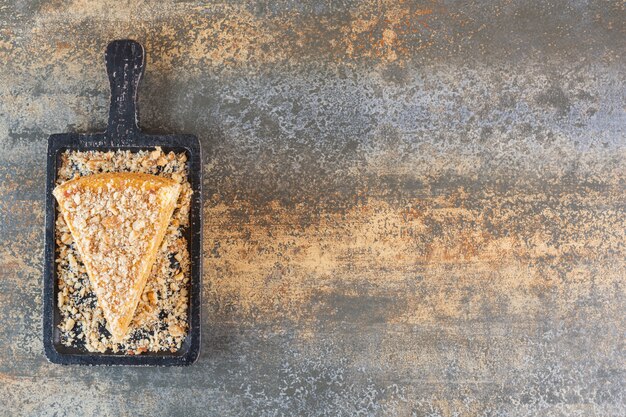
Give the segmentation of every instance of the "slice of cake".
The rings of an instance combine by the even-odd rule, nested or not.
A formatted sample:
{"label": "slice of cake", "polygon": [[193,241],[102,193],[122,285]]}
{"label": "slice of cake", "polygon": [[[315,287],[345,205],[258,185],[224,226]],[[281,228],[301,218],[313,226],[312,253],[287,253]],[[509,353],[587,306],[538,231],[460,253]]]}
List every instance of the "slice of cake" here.
{"label": "slice of cake", "polygon": [[175,207],[181,186],[174,180],[148,174],[134,173],[104,173],[73,179],[56,187],[53,193],[59,204],[62,215],[70,230],[81,257],[114,341],[121,341],[126,334]]}

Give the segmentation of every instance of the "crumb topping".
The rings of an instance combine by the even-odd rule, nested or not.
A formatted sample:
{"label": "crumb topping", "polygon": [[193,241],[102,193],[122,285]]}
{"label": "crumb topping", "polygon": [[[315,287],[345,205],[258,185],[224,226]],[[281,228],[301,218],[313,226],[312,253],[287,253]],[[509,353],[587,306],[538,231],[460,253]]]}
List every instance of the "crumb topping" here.
{"label": "crumb topping", "polygon": [[113,336],[119,339],[124,337],[149,273],[179,193],[180,185],[173,180],[141,173],[105,173],[83,177],[63,183],[53,191],[76,244],[97,296],[98,303],[103,310]]}

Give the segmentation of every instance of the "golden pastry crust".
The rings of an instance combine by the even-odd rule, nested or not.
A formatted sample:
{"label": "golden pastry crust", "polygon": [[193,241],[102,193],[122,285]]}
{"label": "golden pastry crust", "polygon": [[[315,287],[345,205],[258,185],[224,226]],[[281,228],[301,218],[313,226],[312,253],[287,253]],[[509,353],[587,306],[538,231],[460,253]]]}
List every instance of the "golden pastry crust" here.
{"label": "golden pastry crust", "polygon": [[82,177],[68,181],[56,187],[53,193],[59,204],[61,212],[69,228],[85,267],[114,340],[121,341],[126,334],[173,212],[181,187],[179,183],[167,178],[142,173],[106,173]]}

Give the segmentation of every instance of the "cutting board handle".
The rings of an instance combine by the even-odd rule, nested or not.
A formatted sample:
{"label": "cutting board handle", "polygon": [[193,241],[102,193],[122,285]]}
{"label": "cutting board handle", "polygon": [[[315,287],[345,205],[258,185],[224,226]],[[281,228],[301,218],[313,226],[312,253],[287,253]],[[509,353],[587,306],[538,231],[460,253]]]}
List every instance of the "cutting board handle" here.
{"label": "cutting board handle", "polygon": [[145,67],[145,54],[143,46],[137,42],[130,40],[115,40],[108,44],[105,55],[106,64],[111,90],[111,99],[107,134],[111,141],[123,145],[124,139],[139,131],[137,98],[138,86]]}

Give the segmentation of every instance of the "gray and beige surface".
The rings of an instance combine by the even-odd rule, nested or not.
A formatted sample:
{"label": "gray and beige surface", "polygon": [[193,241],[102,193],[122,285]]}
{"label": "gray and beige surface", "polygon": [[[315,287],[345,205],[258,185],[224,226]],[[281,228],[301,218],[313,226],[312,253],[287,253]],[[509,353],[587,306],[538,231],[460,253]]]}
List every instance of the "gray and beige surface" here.
{"label": "gray and beige surface", "polygon": [[[0,3],[0,415],[191,415],[626,416],[626,214],[625,5],[618,1],[394,2],[227,2],[209,6],[193,1],[140,3],[42,0]],[[102,55],[109,40],[129,37],[144,43],[149,57],[140,95],[141,124],[146,131],[195,133],[205,147],[205,253],[203,339],[200,360],[190,368],[98,368],[54,366],[45,361],[41,340],[43,215],[46,137],[53,132],[103,130],[107,117],[109,88]]]}

